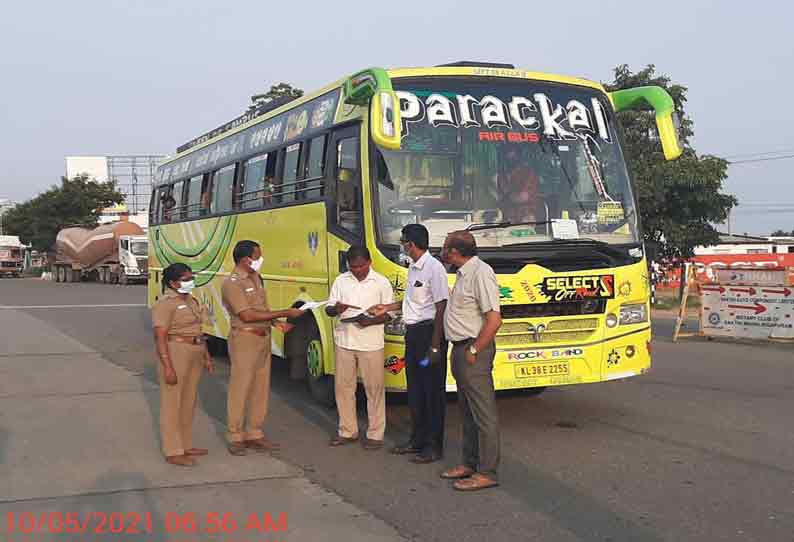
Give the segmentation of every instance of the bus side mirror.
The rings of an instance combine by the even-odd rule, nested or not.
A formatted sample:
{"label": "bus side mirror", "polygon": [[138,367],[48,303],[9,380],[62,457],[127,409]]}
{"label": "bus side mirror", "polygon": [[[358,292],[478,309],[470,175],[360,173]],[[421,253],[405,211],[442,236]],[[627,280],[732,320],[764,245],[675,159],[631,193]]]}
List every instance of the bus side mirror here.
{"label": "bus side mirror", "polygon": [[370,105],[370,117],[369,121],[372,138],[376,145],[391,150],[399,150],[401,138],[401,122],[399,104],[399,100],[392,88],[391,81],[386,71],[381,68],[372,68],[356,73],[344,82],[344,102],[351,105],[362,106]]}
{"label": "bus side mirror", "polygon": [[381,91],[375,95],[371,101],[370,112],[370,122],[372,138],[376,144],[380,147],[391,150],[399,150],[401,141],[401,124],[399,108],[399,100],[393,91]]}
{"label": "bus side mirror", "polygon": [[676,113],[673,100],[667,91],[657,86],[646,86],[610,92],[609,95],[616,112],[622,111],[634,108],[641,102],[646,102],[654,109],[657,128],[664,155],[666,160],[674,160],[682,154],[683,150],[679,137],[680,123]]}

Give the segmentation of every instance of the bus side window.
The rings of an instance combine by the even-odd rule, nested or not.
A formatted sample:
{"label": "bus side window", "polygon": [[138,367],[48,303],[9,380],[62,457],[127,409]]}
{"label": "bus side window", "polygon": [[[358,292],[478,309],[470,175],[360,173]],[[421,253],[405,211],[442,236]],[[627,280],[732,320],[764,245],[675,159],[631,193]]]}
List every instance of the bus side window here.
{"label": "bus side window", "polygon": [[149,203],[149,222],[152,224],[157,224],[159,221],[159,207],[158,190],[153,188]]}
{"label": "bus side window", "polygon": [[213,213],[225,213],[231,211],[233,207],[233,194],[236,164],[232,164],[217,171],[213,174],[214,182],[214,198]]}
{"label": "bus side window", "polygon": [[308,144],[308,155],[305,161],[305,173],[304,177],[307,181],[304,186],[303,198],[308,199],[312,197],[322,197],[324,193],[325,155],[327,135],[322,135],[312,139]]}
{"label": "bus side window", "polygon": [[214,175],[210,173],[204,175],[203,179],[199,211],[200,216],[210,215],[213,212],[212,203],[213,185]]}
{"label": "bus side window", "polygon": [[351,137],[344,139],[337,140],[336,169],[335,181],[336,185],[336,222],[342,228],[358,237],[363,237],[361,179],[359,167],[359,137]]}
{"label": "bus side window", "polygon": [[299,161],[302,147],[302,143],[296,143],[287,147],[284,154],[283,182],[281,186],[282,194],[280,201],[282,203],[287,203],[299,199],[299,187],[301,183],[298,182]]}
{"label": "bus side window", "polygon": [[171,185],[167,185],[159,188],[158,195],[158,223],[166,223],[171,221],[171,210],[173,206],[173,201],[170,196]]}
{"label": "bus side window", "polygon": [[186,215],[188,219],[195,218],[200,215],[201,201],[203,175],[198,175],[193,177],[188,181],[186,199]]}

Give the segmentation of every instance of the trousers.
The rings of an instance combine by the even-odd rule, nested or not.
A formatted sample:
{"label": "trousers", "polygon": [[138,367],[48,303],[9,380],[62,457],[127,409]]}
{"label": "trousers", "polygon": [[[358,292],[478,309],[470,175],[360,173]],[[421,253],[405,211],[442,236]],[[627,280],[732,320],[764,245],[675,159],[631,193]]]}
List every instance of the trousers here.
{"label": "trousers", "polygon": [[264,434],[262,430],[268,411],[270,392],[271,360],[271,335],[263,336],[233,329],[228,340],[231,371],[227,402],[227,441],[234,443],[263,438]]}
{"label": "trousers", "polygon": [[168,349],[177,378],[177,385],[168,385],[165,381],[165,372],[163,366],[158,361],[158,372],[160,388],[160,429],[163,454],[167,457],[172,456],[183,455],[185,451],[193,447],[192,440],[192,430],[195,411],[198,386],[202,373],[205,351],[205,345],[196,345],[173,342],[168,342]]}
{"label": "trousers", "polygon": [[478,353],[474,364],[469,364],[466,360],[466,351],[473,340],[452,346],[452,371],[457,383],[458,397],[463,423],[463,464],[479,472],[495,478],[500,460],[500,441],[498,415],[492,372],[496,345],[492,343]]}
{"label": "trousers", "polygon": [[418,362],[429,355],[434,327],[432,321],[426,324],[407,326],[405,340],[406,345],[405,356],[408,401],[412,426],[410,441],[414,446],[424,451],[432,451],[442,454],[444,446],[444,433],[446,406],[447,343],[443,340],[439,349],[443,353],[439,362],[422,367]]}
{"label": "trousers", "polygon": [[335,385],[335,395],[339,418],[339,424],[338,431],[340,436],[350,438],[358,435],[358,424],[355,395],[357,384],[357,374],[360,373],[363,383],[367,400],[368,423],[367,434],[367,439],[382,441],[384,437],[386,421],[385,410],[384,350],[364,351],[353,350],[337,347],[336,352]]}

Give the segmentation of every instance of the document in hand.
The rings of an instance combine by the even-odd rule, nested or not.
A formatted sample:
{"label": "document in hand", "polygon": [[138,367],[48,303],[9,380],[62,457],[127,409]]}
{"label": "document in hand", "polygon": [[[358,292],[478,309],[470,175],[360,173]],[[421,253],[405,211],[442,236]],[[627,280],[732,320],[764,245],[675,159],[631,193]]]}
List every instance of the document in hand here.
{"label": "document in hand", "polygon": [[315,309],[323,306],[327,304],[329,302],[327,301],[323,301],[319,302],[308,302],[303,304],[302,306],[298,307],[301,310],[306,311]]}
{"label": "document in hand", "polygon": [[376,317],[366,312],[362,312],[351,317],[343,318],[340,321],[344,323],[353,323],[376,318]]}

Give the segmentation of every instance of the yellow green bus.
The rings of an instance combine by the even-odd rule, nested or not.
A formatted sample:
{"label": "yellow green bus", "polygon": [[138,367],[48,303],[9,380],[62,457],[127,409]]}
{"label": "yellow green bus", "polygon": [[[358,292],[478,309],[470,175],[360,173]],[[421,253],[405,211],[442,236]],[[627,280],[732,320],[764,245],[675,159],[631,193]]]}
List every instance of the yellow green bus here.
{"label": "yellow green bus", "polygon": [[[366,69],[293,101],[275,100],[185,144],[159,170],[150,205],[149,305],[161,295],[162,269],[174,261],[188,263],[197,274],[197,295],[210,310],[211,324],[206,333],[223,340],[229,333],[229,319],[221,300],[221,284],[233,268],[232,248],[239,239],[253,239],[261,244],[265,260],[261,270],[272,307],[281,308],[327,299],[333,279],[345,269],[344,251],[354,243],[369,247],[375,270],[390,279],[398,299],[406,289],[407,263],[399,245],[400,229],[407,223],[423,223],[430,232],[431,252],[437,255],[448,232],[469,229],[477,241],[480,257],[495,269],[500,284],[503,324],[497,337],[494,377],[496,388],[540,390],[548,386],[598,382],[640,375],[650,367],[649,281],[633,185],[625,163],[615,112],[642,104],[655,110],[660,143],[667,160],[680,155],[671,97],[657,86],[610,92],[594,81],[515,69],[512,65],[463,62],[430,68]],[[314,396],[323,403],[332,401],[334,368],[333,321],[319,308],[305,314],[289,334],[273,333],[273,353],[290,364],[290,375],[307,380]],[[384,368],[388,390],[405,390],[403,323],[398,317],[387,324]],[[446,387],[456,390],[450,373]]]}

